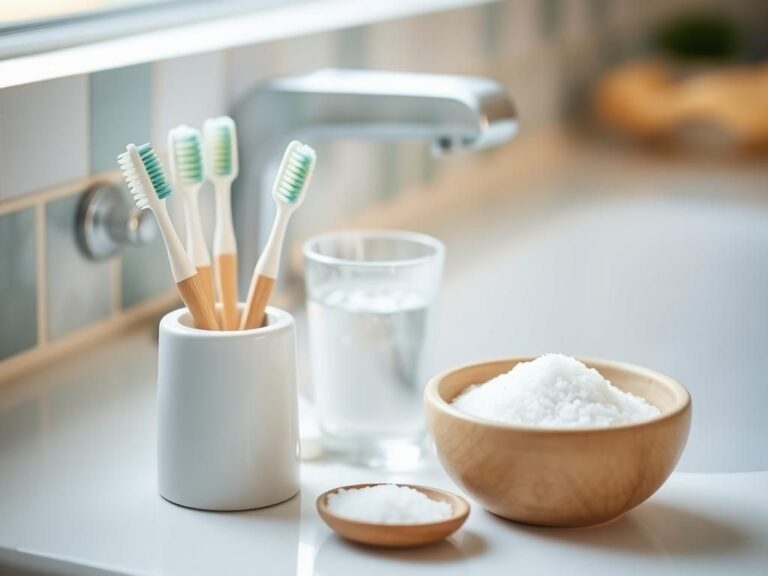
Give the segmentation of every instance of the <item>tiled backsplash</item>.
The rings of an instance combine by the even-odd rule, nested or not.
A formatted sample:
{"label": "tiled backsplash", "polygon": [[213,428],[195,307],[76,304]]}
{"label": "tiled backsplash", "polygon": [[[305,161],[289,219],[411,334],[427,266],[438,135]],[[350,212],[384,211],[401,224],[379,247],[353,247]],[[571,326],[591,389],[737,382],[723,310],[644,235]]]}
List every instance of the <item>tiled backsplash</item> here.
{"label": "tiled backsplash", "polygon": [[[521,111],[523,134],[559,121],[576,91],[616,56],[641,47],[641,32],[664,15],[691,4],[709,4],[708,0],[657,0],[639,3],[631,0],[508,0],[482,6],[286,40],[0,90],[0,380],[20,355],[28,359],[90,329],[112,325],[137,311],[143,313],[171,301],[173,287],[161,239],[140,247],[128,247],[120,257],[106,262],[93,262],[82,256],[75,238],[75,219],[80,193],[98,180],[118,181],[115,158],[128,142],[152,141],[161,153],[165,151],[167,130],[180,123],[199,126],[206,117],[222,114],[266,76],[301,72],[331,66],[495,76],[510,89]],[[444,162],[472,162],[471,156],[433,161],[425,145],[412,143],[363,143],[336,142],[318,144],[322,159],[313,188],[325,201],[297,214],[295,229],[304,234],[326,226],[381,199],[429,180]],[[759,4],[756,0],[743,0],[732,5],[737,12]],[[203,193],[202,201],[210,203],[210,194]]]}
{"label": "tiled backsplash", "polygon": [[9,214],[0,215],[0,291],[3,303],[0,307],[0,354],[6,357],[34,347],[38,339],[38,318],[37,304],[38,282],[36,266],[35,208],[28,207]]}
{"label": "tiled backsplash", "polygon": [[82,257],[77,245],[73,240],[73,226],[76,219],[79,199],[76,195],[67,197],[48,202],[45,207],[45,256],[46,284],[45,288],[47,320],[45,330],[48,340],[55,341],[77,330],[109,317],[111,309],[110,274],[110,262],[95,262]]}

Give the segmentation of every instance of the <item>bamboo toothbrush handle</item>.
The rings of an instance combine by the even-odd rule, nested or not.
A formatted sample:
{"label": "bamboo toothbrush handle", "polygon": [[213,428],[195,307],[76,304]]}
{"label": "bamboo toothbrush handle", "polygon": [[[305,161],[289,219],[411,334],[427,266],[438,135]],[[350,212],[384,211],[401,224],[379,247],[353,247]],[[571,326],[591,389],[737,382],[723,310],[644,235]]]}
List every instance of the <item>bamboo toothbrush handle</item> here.
{"label": "bamboo toothbrush handle", "polygon": [[218,326],[212,304],[207,298],[199,276],[196,274],[177,283],[177,289],[183,301],[190,313],[197,328],[209,330],[218,330]]}
{"label": "bamboo toothbrush handle", "polygon": [[209,266],[197,266],[196,268],[201,286],[210,304],[211,308],[215,309],[215,294],[213,273],[212,266],[208,265]]}
{"label": "bamboo toothbrush handle", "polygon": [[240,325],[241,330],[256,328],[263,326],[265,310],[267,304],[275,281],[272,277],[261,275],[255,275],[250,286],[248,297]]}
{"label": "bamboo toothbrush handle", "polygon": [[237,330],[239,322],[237,278],[237,259],[236,254],[230,253],[228,254],[220,254],[216,256],[216,281],[219,297],[222,304],[222,326],[224,330]]}

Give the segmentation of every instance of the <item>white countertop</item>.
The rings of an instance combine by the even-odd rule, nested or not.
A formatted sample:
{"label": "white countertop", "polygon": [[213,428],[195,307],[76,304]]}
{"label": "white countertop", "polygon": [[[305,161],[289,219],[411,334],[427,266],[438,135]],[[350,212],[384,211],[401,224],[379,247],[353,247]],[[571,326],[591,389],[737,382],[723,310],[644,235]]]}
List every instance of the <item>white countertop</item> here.
{"label": "white countertop", "polygon": [[[410,551],[379,551],[348,544],[333,535],[314,512],[318,494],[337,485],[377,481],[414,482],[458,491],[433,459],[415,473],[391,476],[328,461],[302,463],[302,493],[273,508],[241,513],[204,513],[172,505],[157,495],[155,475],[155,326],[137,329],[0,388],[0,575],[12,564],[38,567],[35,573],[104,574],[104,570],[132,574],[196,575],[265,574],[273,575],[418,574],[672,574],[762,575],[768,565],[768,455],[764,361],[768,337],[768,266],[768,199],[765,194],[766,168],[757,164],[681,162],[585,146],[578,141],[555,146],[511,148],[472,190],[471,204],[460,172],[437,184],[442,194],[416,195],[390,222],[435,234],[447,243],[448,257],[441,309],[436,368],[505,355],[557,351],[623,360],[649,366],[677,378],[690,389],[694,402],[693,428],[678,470],[650,500],[614,523],[591,529],[563,530],[526,527],[497,518],[475,505],[465,527],[441,545]],[[299,349],[307,348],[299,316]],[[380,226],[385,214],[381,208],[374,216]]]}
{"label": "white countertop", "polygon": [[42,566],[42,573],[86,574],[83,564],[95,568],[86,573],[101,574],[103,570],[129,574],[203,575],[214,574],[326,575],[363,574],[561,574],[565,571],[576,574],[759,574],[768,563],[768,472],[708,474],[677,473],[647,502],[618,521],[597,528],[566,530],[527,527],[496,518],[475,504],[465,527],[444,543],[416,550],[382,551],[348,544],[332,534],[315,513],[314,502],[319,493],[338,485],[374,481],[409,481],[458,491],[433,459],[415,474],[387,475],[333,462],[319,461],[302,464],[302,493],[286,503],[266,509],[236,513],[201,512],[172,505],[157,494],[155,483],[155,347],[150,328],[144,327],[0,389],[0,574],[11,562]]}

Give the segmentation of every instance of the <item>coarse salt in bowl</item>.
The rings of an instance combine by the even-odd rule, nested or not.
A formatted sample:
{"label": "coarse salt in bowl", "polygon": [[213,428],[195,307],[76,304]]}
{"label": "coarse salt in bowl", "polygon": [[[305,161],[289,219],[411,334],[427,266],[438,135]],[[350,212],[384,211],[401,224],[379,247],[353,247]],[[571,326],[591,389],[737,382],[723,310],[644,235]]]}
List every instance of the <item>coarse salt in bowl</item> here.
{"label": "coarse salt in bowl", "polygon": [[[550,421],[558,409],[544,410],[536,401],[533,412],[541,422],[511,423],[489,414],[475,415],[452,403],[472,386],[488,382],[534,357],[515,357],[509,359],[462,366],[437,375],[427,385],[424,396],[427,425],[441,463],[451,478],[486,509],[500,516],[523,523],[551,526],[584,526],[602,523],[617,517],[644,501],[662,485],[674,468],[686,443],[691,421],[691,401],[687,390],[674,380],[648,369],[623,363],[593,359],[578,359],[588,368],[594,369],[620,391],[640,398],[660,412],[637,421],[610,424],[589,422],[576,426]],[[531,418],[514,413],[517,409],[510,405],[492,408],[501,416]],[[577,412],[564,418],[572,424],[581,418]],[[588,419],[598,420],[594,414]]]}
{"label": "coarse salt in bowl", "polygon": [[596,370],[571,357],[560,354],[546,354],[528,362],[519,362],[508,372],[495,377],[487,382],[470,386],[452,401],[453,406],[469,414],[508,424],[554,427],[595,427],[621,425],[648,419],[660,415],[659,409],[640,397],[616,387]]}

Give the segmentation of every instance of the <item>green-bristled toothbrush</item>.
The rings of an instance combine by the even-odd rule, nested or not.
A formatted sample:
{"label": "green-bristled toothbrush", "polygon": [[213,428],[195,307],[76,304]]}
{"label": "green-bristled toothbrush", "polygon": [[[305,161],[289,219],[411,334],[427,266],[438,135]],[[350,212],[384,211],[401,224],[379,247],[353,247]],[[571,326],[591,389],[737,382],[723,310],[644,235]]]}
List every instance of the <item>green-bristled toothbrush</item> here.
{"label": "green-bristled toothbrush", "polygon": [[117,157],[124,178],[139,209],[150,209],[156,218],[166,247],[172,272],[179,294],[190,313],[196,327],[211,330],[218,328],[212,304],[208,300],[200,283],[196,268],[186,253],[176,233],[166,207],[165,200],[173,190],[166,180],[160,163],[151,145],[147,143],[137,147],[133,144],[129,144],[126,151]]}
{"label": "green-bristled toothbrush", "polygon": [[231,187],[233,180],[237,177],[239,168],[236,130],[234,122],[231,118],[225,116],[206,120],[203,127],[204,155],[207,178],[213,183],[215,190],[215,203],[216,209],[213,253],[214,251],[216,287],[222,306],[222,329],[227,330],[236,330],[238,326],[238,286],[237,249],[232,219],[231,196]]}
{"label": "green-bristled toothbrush", "polygon": [[290,217],[302,203],[316,163],[316,153],[311,147],[294,140],[288,146],[283,157],[273,189],[272,194],[277,206],[277,213],[266,246],[259,259],[254,271],[245,308],[240,324],[240,330],[262,327],[265,309],[278,274],[281,252],[287,226]]}
{"label": "green-bristled toothbrush", "polygon": [[175,187],[181,191],[184,199],[184,205],[186,228],[186,246],[188,255],[196,268],[202,285],[212,305],[215,303],[215,294],[211,258],[204,236],[198,204],[198,194],[204,179],[204,171],[201,134],[199,130],[184,125],[180,125],[168,132],[168,143],[170,171]]}

